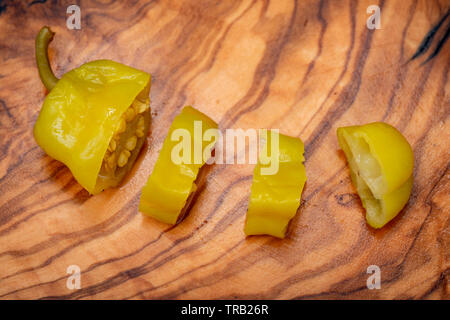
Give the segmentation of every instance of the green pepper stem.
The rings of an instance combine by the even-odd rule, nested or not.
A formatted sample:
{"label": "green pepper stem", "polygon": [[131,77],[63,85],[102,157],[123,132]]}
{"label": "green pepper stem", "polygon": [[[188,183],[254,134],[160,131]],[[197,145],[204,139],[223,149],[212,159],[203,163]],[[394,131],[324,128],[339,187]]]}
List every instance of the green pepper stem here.
{"label": "green pepper stem", "polygon": [[55,85],[58,81],[51,68],[48,57],[48,44],[52,41],[54,34],[49,27],[45,26],[41,28],[41,29],[36,38],[35,43],[35,48],[36,60],[39,72],[40,77],[42,82],[49,92]]}

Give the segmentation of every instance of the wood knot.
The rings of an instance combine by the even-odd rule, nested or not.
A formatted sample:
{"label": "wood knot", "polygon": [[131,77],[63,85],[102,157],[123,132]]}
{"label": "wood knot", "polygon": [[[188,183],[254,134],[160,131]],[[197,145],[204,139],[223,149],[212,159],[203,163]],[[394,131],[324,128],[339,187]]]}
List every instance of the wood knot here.
{"label": "wood knot", "polygon": [[346,194],[335,195],[335,197],[338,203],[339,204],[343,206],[349,206],[354,200],[358,199],[358,195],[353,193],[344,193]]}

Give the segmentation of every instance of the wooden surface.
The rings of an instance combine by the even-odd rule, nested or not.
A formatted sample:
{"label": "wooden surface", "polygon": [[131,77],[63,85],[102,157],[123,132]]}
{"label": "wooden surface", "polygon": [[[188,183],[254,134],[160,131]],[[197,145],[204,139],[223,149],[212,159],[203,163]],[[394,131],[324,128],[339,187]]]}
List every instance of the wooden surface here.
{"label": "wooden surface", "polygon": [[[368,30],[366,8],[377,1],[162,1],[81,1],[81,30],[68,30],[65,23],[67,3],[36,1],[0,1],[0,244],[0,295],[2,299],[23,298],[91,299],[96,298],[184,298],[315,299],[342,298],[449,299],[450,236],[449,221],[450,100],[449,91],[450,43],[443,43],[438,54],[424,64],[445,32],[447,25],[443,25],[424,54],[410,60],[429,31],[449,9],[449,1],[381,0],[381,30]],[[43,24],[50,25],[57,33],[49,54],[58,76],[90,60],[109,58],[152,73],[151,105],[154,117],[148,147],[140,156],[134,169],[121,187],[92,197],[78,185],[66,167],[45,155],[32,138],[32,129],[45,96],[34,62],[34,37]],[[253,165],[214,165],[209,172],[206,185],[185,221],[174,228],[142,216],[137,209],[140,191],[152,169],[172,119],[183,106],[189,104],[206,113],[224,128],[280,128],[282,133],[299,137],[305,142],[307,180],[301,207],[290,225],[287,238],[280,240],[265,236],[244,238],[243,228],[252,178]],[[335,132],[338,126],[363,123],[383,120],[397,127],[407,138],[415,152],[415,180],[411,198],[403,212],[385,228],[375,231],[366,225],[362,206],[351,184],[344,156],[339,149]],[[373,263],[381,268],[381,290],[367,290],[367,267]],[[81,269],[81,290],[69,290],[66,286],[68,265],[78,265]]]}

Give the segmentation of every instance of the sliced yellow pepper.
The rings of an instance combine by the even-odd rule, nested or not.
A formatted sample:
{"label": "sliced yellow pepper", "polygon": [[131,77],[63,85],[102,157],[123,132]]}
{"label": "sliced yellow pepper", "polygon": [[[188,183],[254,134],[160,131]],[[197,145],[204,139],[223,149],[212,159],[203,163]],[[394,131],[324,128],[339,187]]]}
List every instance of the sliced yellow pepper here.
{"label": "sliced yellow pepper", "polygon": [[149,74],[113,61],[105,60],[92,61],[68,72],[58,80],[53,74],[49,66],[46,49],[54,34],[45,26],[39,34],[36,41],[36,54],[41,78],[49,91],[34,127],[34,137],[40,147],[50,156],[68,166],[77,181],[91,194],[97,193],[108,187],[116,186],[131,168],[143,144],[150,125],[149,94],[151,79]]}
{"label": "sliced yellow pepper", "polygon": [[[197,189],[196,179],[198,178],[199,171],[209,157],[202,156],[211,154],[215,144],[204,141],[202,133],[209,129],[217,130],[217,123],[199,111],[187,105],[174,119],[155,165],[152,173],[142,191],[139,206],[141,212],[160,221],[170,224],[176,224],[183,216],[183,211],[188,205]],[[184,159],[176,159],[180,154]],[[179,147],[184,145],[184,149]]]}
{"label": "sliced yellow pepper", "polygon": [[346,156],[350,168],[352,181],[356,188],[366,212],[366,219],[369,225],[375,228],[381,228],[396,216],[406,204],[410,196],[413,180],[414,155],[410,145],[398,130],[386,123],[377,122],[359,126],[342,127],[337,129],[338,141]]}
{"label": "sliced yellow pepper", "polygon": [[[250,200],[244,231],[246,235],[254,235],[267,234],[280,238],[284,238],[289,222],[295,215],[300,205],[301,196],[306,179],[305,168],[303,164],[304,160],[304,146],[302,141],[298,138],[291,137],[272,131],[267,136],[267,141],[261,152],[257,164],[254,169]],[[264,173],[264,169],[268,169],[273,167],[273,161],[278,162],[278,170],[275,172],[270,172]]]}

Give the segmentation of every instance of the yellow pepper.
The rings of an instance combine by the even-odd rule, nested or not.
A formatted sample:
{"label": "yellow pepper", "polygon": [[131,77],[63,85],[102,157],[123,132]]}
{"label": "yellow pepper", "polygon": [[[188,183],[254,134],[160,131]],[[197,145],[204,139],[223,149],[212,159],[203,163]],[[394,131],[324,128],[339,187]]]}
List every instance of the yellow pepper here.
{"label": "yellow pepper", "polygon": [[43,27],[36,40],[36,56],[41,78],[49,91],[34,127],[34,137],[40,147],[50,156],[68,166],[77,181],[91,194],[95,194],[107,188],[118,185],[133,165],[145,140],[151,120],[148,97],[151,83],[151,78],[149,74],[113,61],[105,60],[92,61],[68,72],[58,80],[53,74],[48,63],[47,47],[53,36],[49,28]]}
{"label": "yellow pepper", "polygon": [[[295,215],[300,205],[301,196],[306,179],[305,168],[303,164],[304,160],[304,147],[303,143],[300,139],[279,134],[275,131],[271,131],[267,136],[267,141],[261,151],[257,164],[254,169],[250,200],[244,231],[246,235],[254,235],[267,234],[280,238],[284,238],[289,222]],[[274,160],[277,164],[278,170],[264,171],[274,167]]]}
{"label": "yellow pepper", "polygon": [[182,219],[198,187],[197,183],[200,178],[199,170],[209,158],[214,147],[214,143],[209,143],[203,139],[203,133],[210,129],[217,131],[217,124],[207,116],[188,105],[174,119],[153,170],[146,184],[142,190],[139,207],[141,212],[160,221],[170,224],[175,224]]}
{"label": "yellow pepper", "polygon": [[396,216],[407,203],[412,189],[413,179],[414,156],[410,145],[399,131],[386,123],[378,122],[359,126],[342,127],[337,129],[338,141],[346,156],[350,168],[352,181],[356,188],[363,205],[366,210],[366,219],[369,225],[375,228],[381,228]]}

